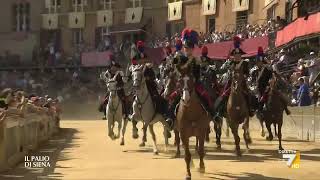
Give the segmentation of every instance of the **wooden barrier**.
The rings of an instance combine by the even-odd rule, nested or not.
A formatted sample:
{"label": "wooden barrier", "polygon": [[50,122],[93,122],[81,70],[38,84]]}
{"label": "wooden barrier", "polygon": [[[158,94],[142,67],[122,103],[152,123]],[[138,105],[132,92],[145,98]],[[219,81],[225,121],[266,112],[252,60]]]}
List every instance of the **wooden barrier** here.
{"label": "wooden barrier", "polygon": [[56,116],[52,116],[45,113],[27,113],[25,112],[22,116],[15,113],[11,113],[8,111],[4,118],[0,119],[0,172],[5,171],[14,166],[20,162],[24,160],[24,156],[29,152],[37,149],[40,143],[47,141],[53,134],[58,132],[59,129],[57,121]]}

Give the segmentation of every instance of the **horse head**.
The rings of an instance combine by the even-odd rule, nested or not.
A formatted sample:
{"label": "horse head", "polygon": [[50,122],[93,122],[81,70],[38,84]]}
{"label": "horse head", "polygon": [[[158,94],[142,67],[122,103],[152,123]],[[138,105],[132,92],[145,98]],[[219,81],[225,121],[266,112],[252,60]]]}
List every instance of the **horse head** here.
{"label": "horse head", "polygon": [[134,68],[132,73],[133,83],[133,87],[139,90],[141,87],[141,85],[145,84],[145,79],[144,74],[145,66],[142,66],[138,65],[138,66]]}
{"label": "horse head", "polygon": [[162,94],[165,99],[169,99],[168,98],[173,91],[174,91],[177,86],[176,82],[177,80],[176,76],[174,72],[170,72],[167,77],[165,81],[165,85],[163,94]]}
{"label": "horse head", "polygon": [[185,75],[182,79],[183,83],[182,84],[183,88],[183,92],[182,99],[185,103],[188,103],[189,102],[191,98],[191,94],[193,93],[194,87],[194,78],[193,80],[192,76]]}

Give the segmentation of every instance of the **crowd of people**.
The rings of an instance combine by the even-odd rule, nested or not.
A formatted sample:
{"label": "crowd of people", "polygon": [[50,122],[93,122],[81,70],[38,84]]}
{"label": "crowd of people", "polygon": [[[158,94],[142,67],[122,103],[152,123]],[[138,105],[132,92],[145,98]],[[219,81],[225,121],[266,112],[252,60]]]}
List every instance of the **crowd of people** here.
{"label": "crowd of people", "polygon": [[4,89],[8,87],[15,89],[19,89],[27,92],[41,96],[49,95],[49,96],[57,98],[61,102],[65,100],[71,100],[69,101],[78,100],[86,100],[90,99],[95,98],[94,92],[99,91],[100,85],[97,79],[99,75],[99,69],[48,69],[46,70],[39,70],[17,71],[4,71],[0,72],[0,89]]}
{"label": "crowd of people", "polygon": [[61,112],[62,112],[60,103],[58,99],[54,99],[48,96],[43,96],[45,97],[38,96],[35,94],[28,94],[25,92],[21,90],[14,90],[10,88],[5,88],[7,89],[3,89],[0,93],[0,119],[1,121],[6,117],[9,115],[16,115],[22,117],[20,118],[24,118],[26,112],[27,113],[35,113],[40,115],[45,114],[55,118],[59,124],[60,116]]}
{"label": "crowd of people", "polygon": [[[278,30],[282,29],[286,24],[285,20],[281,19],[279,16],[274,20],[270,20],[265,23],[258,25],[260,24],[255,24],[253,25],[249,24],[241,26],[239,26],[233,30],[229,31],[231,30],[226,29],[223,31],[210,31],[207,33],[200,32],[199,35],[199,40],[201,44],[214,43],[216,43],[226,41],[231,41],[234,36],[237,36],[243,39],[246,39],[259,37],[266,36],[273,33]],[[167,37],[159,37],[147,43],[147,47],[148,46],[153,48],[164,47],[169,43],[174,46],[176,39],[181,39],[180,34],[176,32],[171,38]]]}

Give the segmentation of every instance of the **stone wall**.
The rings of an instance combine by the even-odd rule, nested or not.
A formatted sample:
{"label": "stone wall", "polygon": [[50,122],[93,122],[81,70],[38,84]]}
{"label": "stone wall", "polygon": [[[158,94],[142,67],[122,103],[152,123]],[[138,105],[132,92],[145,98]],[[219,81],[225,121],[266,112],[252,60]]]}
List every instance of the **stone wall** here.
{"label": "stone wall", "polygon": [[10,109],[7,111],[0,114],[0,172],[5,171],[23,161],[25,156],[29,152],[37,149],[40,144],[48,140],[53,134],[58,132],[59,128],[59,120],[56,115],[43,111],[33,111],[31,106],[29,109],[20,114],[18,110]]}

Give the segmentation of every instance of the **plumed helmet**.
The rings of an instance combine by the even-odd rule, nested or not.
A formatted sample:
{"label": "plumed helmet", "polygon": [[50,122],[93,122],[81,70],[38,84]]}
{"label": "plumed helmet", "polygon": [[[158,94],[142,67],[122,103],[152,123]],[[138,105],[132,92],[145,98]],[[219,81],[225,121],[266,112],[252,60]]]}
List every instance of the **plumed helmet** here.
{"label": "plumed helmet", "polygon": [[246,54],[241,48],[241,38],[237,36],[236,35],[233,39],[233,41],[234,49],[232,50],[231,55],[241,55]]}
{"label": "plumed helmet", "polygon": [[181,40],[179,39],[178,38],[175,42],[175,45],[176,51],[180,51],[182,49],[182,45],[183,45]]}
{"label": "plumed helmet", "polygon": [[184,47],[189,48],[194,48],[194,45],[197,44],[198,44],[198,40],[199,36],[197,32],[191,29],[187,28],[186,28],[182,31],[181,35]]}

